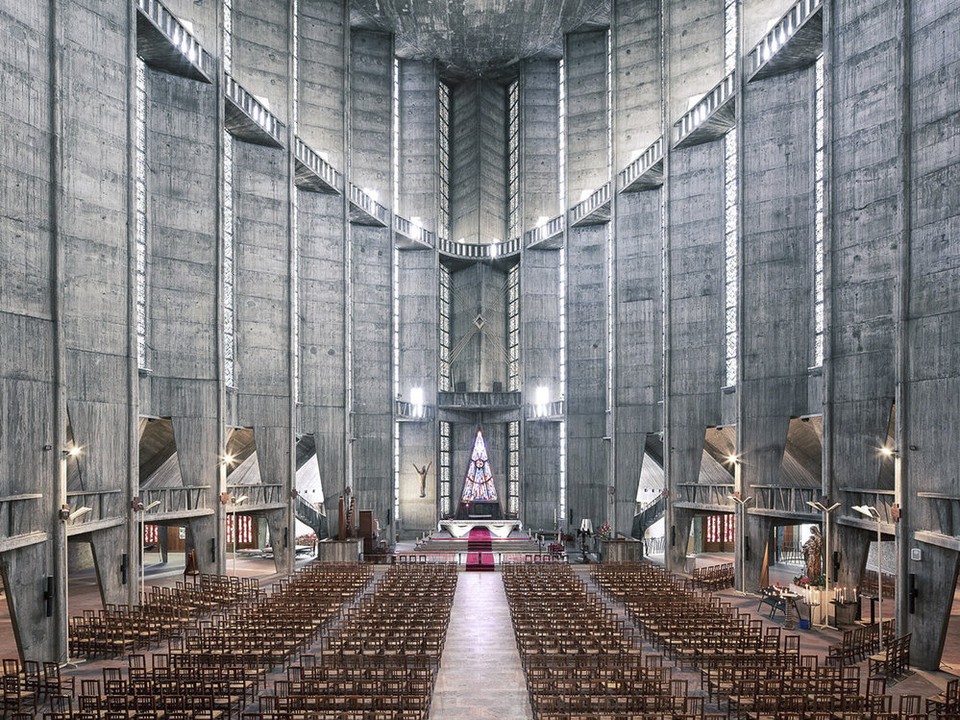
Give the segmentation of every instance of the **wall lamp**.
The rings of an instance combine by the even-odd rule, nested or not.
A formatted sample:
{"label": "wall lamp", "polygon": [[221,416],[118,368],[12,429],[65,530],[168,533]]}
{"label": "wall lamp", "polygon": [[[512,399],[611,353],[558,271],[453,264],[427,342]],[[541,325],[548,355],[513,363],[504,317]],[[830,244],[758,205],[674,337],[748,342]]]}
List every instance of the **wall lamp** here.
{"label": "wall lamp", "polygon": [[59,513],[60,519],[67,522],[75,520],[87,514],[92,511],[92,508],[87,506],[82,506],[73,510],[70,509],[69,505],[65,504],[61,506]]}

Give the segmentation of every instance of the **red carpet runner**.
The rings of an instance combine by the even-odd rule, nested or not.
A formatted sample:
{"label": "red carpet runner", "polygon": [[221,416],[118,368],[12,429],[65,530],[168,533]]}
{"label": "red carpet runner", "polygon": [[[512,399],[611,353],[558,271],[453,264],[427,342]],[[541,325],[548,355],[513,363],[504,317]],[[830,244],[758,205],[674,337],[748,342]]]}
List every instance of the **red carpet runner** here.
{"label": "red carpet runner", "polygon": [[490,531],[485,528],[472,528],[469,534],[468,539],[466,566],[466,571],[495,571]]}

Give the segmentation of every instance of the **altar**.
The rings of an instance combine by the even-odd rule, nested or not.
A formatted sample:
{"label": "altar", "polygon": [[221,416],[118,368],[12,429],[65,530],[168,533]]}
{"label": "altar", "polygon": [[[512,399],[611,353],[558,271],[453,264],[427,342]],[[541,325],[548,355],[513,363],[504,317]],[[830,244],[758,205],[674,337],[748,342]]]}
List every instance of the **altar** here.
{"label": "altar", "polygon": [[495,536],[502,539],[508,538],[514,530],[522,531],[522,524],[519,520],[493,519],[484,519],[476,518],[460,520],[456,519],[443,520],[438,523],[438,531],[446,531],[453,537],[459,539],[466,537],[473,528],[486,528]]}

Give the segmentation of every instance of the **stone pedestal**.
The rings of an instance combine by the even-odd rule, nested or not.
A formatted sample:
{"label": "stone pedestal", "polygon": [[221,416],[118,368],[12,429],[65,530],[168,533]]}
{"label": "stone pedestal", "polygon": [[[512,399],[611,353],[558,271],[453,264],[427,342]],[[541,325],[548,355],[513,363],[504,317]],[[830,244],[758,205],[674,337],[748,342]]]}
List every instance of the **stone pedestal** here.
{"label": "stone pedestal", "polygon": [[615,540],[601,540],[600,542],[603,562],[639,562],[643,557],[643,542],[630,539],[617,539]]}
{"label": "stone pedestal", "polygon": [[363,558],[362,552],[363,546],[363,541],[359,538],[341,540],[325,540],[318,543],[317,548],[317,560],[320,562],[360,562]]}

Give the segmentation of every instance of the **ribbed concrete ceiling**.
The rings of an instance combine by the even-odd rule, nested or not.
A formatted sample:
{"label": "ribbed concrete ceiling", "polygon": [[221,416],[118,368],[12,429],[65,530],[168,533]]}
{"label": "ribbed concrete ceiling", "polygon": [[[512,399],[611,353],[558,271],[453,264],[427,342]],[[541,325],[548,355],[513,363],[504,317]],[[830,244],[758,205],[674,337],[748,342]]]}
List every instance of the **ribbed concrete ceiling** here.
{"label": "ribbed concrete ceiling", "polygon": [[517,61],[539,55],[559,58],[564,34],[583,27],[604,26],[609,23],[609,0],[351,0],[351,26],[394,32],[396,37],[396,55],[408,59],[437,59],[450,76],[502,76]]}

